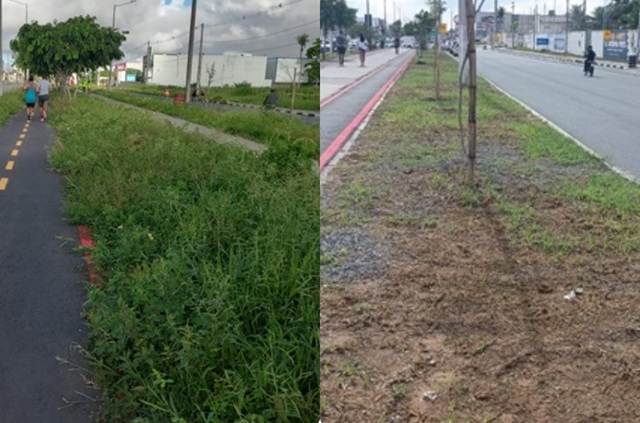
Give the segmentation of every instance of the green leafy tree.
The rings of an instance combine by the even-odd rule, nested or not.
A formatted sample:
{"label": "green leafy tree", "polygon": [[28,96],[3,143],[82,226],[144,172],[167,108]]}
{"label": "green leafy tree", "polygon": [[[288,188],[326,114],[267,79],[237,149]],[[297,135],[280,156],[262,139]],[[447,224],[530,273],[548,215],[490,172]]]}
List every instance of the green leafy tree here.
{"label": "green leafy tree", "polygon": [[390,25],[390,30],[391,34],[395,37],[401,37],[403,33],[403,29],[402,24],[400,20],[397,20]]}
{"label": "green leafy tree", "polygon": [[497,32],[501,32],[504,22],[504,17],[506,13],[506,11],[504,7],[500,7],[498,8],[497,17],[496,28]]}
{"label": "green leafy tree", "polygon": [[357,24],[357,20],[356,16],[357,12],[357,9],[348,7],[348,6],[345,0],[337,0],[334,7],[335,21],[336,28],[340,30],[347,31],[352,27]]}
{"label": "green leafy tree", "polygon": [[320,62],[319,62],[321,47],[321,42],[319,38],[316,38],[313,43],[311,47],[307,50],[306,55],[308,59],[313,59],[305,65],[306,69],[307,69],[308,81],[310,85],[319,84],[320,80]]}
{"label": "green leafy tree", "polygon": [[[297,36],[296,37],[296,41],[300,47],[299,55],[300,61],[300,67],[301,67],[299,72],[302,73],[302,55],[304,51],[305,46],[308,44],[309,40],[309,35],[305,33],[302,34]],[[298,81],[300,81],[302,77],[300,74]],[[298,82],[298,85],[299,87],[300,83],[301,82]]]}
{"label": "green leafy tree", "polygon": [[10,42],[10,47],[16,54],[16,64],[22,68],[29,68],[33,74],[45,76],[53,75],[68,95],[67,82],[70,75],[75,72],[79,73],[89,71],[93,71],[101,67],[109,66],[112,60],[120,60],[124,55],[120,48],[121,44],[126,40],[125,36],[111,28],[101,27],[96,21],[96,17],[86,16],[72,17],[64,22],[57,22],[41,25],[36,21],[23,25],[18,32],[17,37]]}

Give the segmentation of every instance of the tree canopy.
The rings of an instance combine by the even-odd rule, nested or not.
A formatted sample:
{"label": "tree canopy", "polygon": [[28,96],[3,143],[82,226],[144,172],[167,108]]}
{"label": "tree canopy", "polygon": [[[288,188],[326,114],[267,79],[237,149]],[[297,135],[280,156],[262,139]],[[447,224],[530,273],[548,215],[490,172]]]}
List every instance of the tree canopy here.
{"label": "tree canopy", "polygon": [[357,9],[349,8],[345,0],[321,0],[320,9],[320,22],[323,34],[326,39],[329,31],[336,29],[344,30],[347,31],[356,25],[357,21],[356,17]]}
{"label": "tree canopy", "polygon": [[11,50],[16,53],[16,64],[21,67],[30,69],[32,73],[43,76],[53,75],[64,85],[69,76],[75,72],[83,72],[96,69],[102,66],[109,66],[112,60],[119,60],[125,55],[120,49],[121,44],[126,40],[125,36],[111,28],[101,27],[96,21],[96,17],[86,16],[80,16],[71,18],[64,22],[57,22],[41,25],[36,21],[23,25],[20,29],[16,38],[10,41]]}

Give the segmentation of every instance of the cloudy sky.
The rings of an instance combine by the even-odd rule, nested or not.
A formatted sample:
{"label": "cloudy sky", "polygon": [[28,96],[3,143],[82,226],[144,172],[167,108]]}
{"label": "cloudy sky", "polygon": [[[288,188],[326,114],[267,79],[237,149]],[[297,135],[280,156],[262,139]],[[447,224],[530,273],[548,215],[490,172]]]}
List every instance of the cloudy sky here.
{"label": "cloudy sky", "polygon": [[[564,14],[566,9],[566,0],[515,0],[515,14],[527,14],[531,12],[537,3],[538,10],[541,14],[546,4],[546,10],[552,10],[555,6],[558,14]],[[395,17],[404,21],[412,20],[416,13],[423,9],[427,10],[426,0],[395,0]],[[447,9],[443,17],[443,21],[449,23],[453,16],[457,15],[458,11],[458,0],[443,0]],[[369,8],[373,16],[383,18],[384,14],[385,0],[369,0]],[[359,9],[358,15],[363,16],[366,10],[366,0],[347,0],[347,3],[350,7]],[[609,0],[587,0],[587,11],[591,13],[596,7],[604,5],[610,2]],[[394,0],[386,0],[387,16],[387,21],[392,22],[394,15]],[[512,0],[498,0],[498,7],[503,7],[509,12],[511,12]],[[482,11],[493,11],[494,7],[494,0],[485,0]],[[570,0],[570,5],[583,5],[582,0]]]}
{"label": "cloudy sky", "polygon": [[[232,51],[271,56],[298,56],[299,48],[295,40],[296,35],[307,33],[313,38],[319,37],[319,0],[197,0],[197,26],[195,51],[197,52],[200,34],[200,24],[204,23],[204,52],[213,54]],[[122,47],[128,61],[138,59],[145,53],[146,44],[149,40],[155,53],[179,52],[186,53],[191,10],[191,0],[136,0],[136,2],[116,7],[116,28],[131,31]],[[96,16],[102,26],[111,26],[113,17],[113,5],[128,2],[126,0],[20,0],[28,4],[29,21],[35,20],[42,24],[55,20],[62,21],[74,16],[87,15]],[[5,55],[9,54],[9,40],[15,37],[20,26],[25,22],[25,7],[8,0],[1,0],[3,14],[2,45]]]}

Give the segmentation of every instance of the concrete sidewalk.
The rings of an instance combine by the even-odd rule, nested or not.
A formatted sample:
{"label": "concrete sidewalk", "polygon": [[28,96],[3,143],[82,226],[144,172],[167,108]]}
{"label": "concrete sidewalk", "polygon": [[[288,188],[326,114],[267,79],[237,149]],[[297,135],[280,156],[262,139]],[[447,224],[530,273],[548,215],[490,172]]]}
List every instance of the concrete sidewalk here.
{"label": "concrete sidewalk", "polygon": [[321,80],[320,99],[321,103],[328,98],[349,85],[364,77],[394,60],[404,60],[407,53],[413,51],[410,49],[400,49],[400,54],[396,56],[394,48],[386,48],[368,52],[365,61],[365,67],[360,67],[359,56],[355,55],[346,57],[344,66],[340,68],[337,61],[322,68],[321,73]]}
{"label": "concrete sidewalk", "polygon": [[147,113],[159,120],[168,121],[174,125],[193,132],[197,132],[212,137],[217,142],[224,144],[230,144],[247,148],[257,152],[261,152],[267,149],[265,145],[236,136],[225,133],[217,129],[193,123],[174,117],[115,100],[95,94],[84,94],[89,96],[121,107],[125,107],[140,111],[140,112]]}

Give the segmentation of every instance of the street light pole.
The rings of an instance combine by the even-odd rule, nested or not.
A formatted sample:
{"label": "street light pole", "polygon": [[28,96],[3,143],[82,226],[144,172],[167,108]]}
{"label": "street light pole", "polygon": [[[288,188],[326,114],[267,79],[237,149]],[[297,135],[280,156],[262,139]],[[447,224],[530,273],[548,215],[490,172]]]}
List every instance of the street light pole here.
{"label": "street light pole", "polygon": [[[28,24],[28,3],[23,2],[16,0],[9,0],[17,4],[19,4],[25,6],[25,24]],[[25,71],[25,79],[28,79],[29,77],[29,71],[28,67]]]}
{"label": "street light pole", "polygon": [[[116,8],[120,6],[122,6],[133,3],[137,0],[130,0],[130,1],[118,4],[114,4],[113,8],[112,29],[116,30],[115,29]],[[108,90],[111,90],[112,78],[113,67],[113,63],[110,63],[109,74]]]}

